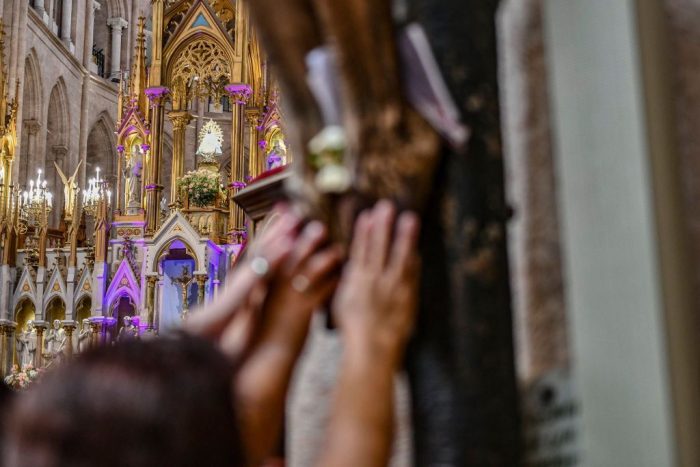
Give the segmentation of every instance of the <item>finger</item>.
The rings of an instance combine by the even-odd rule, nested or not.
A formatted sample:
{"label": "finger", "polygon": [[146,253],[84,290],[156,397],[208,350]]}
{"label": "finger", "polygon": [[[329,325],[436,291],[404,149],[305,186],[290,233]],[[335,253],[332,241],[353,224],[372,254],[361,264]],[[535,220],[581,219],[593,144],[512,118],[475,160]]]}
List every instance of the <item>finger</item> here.
{"label": "finger", "polygon": [[339,268],[342,260],[342,252],[340,248],[329,248],[311,257],[301,272],[304,276],[308,278],[312,288],[320,281],[327,276],[333,271]]}
{"label": "finger", "polygon": [[240,310],[240,316],[226,327],[223,332],[219,343],[219,347],[223,354],[232,359],[237,359],[242,356],[251,345],[258,323],[258,316],[251,307]]}
{"label": "finger", "polygon": [[269,273],[263,276],[253,271],[249,262],[230,272],[224,288],[217,299],[205,308],[194,314],[188,319],[186,327],[189,332],[199,336],[215,339],[219,337],[227,325],[234,317],[237,311],[248,303],[253,293],[261,287],[266,287],[270,279],[292,251],[293,245],[289,239],[282,239],[266,257],[266,261],[268,261]]}
{"label": "finger", "polygon": [[387,200],[381,200],[376,205],[374,209],[373,222],[369,244],[369,264],[373,269],[378,270],[383,269],[386,263],[389,252],[389,246],[391,242],[392,232],[396,214],[396,210],[391,202]]}
{"label": "finger", "polygon": [[301,218],[285,208],[284,210],[279,211],[279,215],[272,220],[270,222],[260,234],[259,237],[252,242],[250,249],[253,255],[258,254],[261,250],[265,250],[276,243],[281,237],[294,237],[297,229],[301,222]]}
{"label": "finger", "polygon": [[359,264],[364,264],[366,260],[368,240],[370,229],[371,211],[363,211],[358,217],[355,224],[353,238],[349,256],[350,260]]}
{"label": "finger", "polygon": [[398,274],[405,274],[410,268],[411,263],[417,256],[417,244],[420,222],[417,215],[411,212],[405,212],[400,215],[397,226],[396,233],[389,261],[388,269]]}
{"label": "finger", "polygon": [[311,311],[315,311],[323,306],[324,306],[336,289],[340,280],[339,276],[330,276],[325,279],[316,285],[314,289],[308,293],[308,301],[310,304]]}
{"label": "finger", "polygon": [[319,221],[312,221],[304,228],[298,239],[296,246],[286,262],[285,271],[287,274],[291,274],[305,262],[306,262],[313,253],[318,249],[321,244],[327,237],[327,232],[325,227]]}

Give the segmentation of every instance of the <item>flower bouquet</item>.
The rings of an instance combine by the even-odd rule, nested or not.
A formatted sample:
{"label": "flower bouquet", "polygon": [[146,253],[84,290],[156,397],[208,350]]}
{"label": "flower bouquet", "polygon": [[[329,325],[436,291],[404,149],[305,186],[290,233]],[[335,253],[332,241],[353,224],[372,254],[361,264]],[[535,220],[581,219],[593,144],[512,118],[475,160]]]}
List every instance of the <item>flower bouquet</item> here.
{"label": "flower bouquet", "polygon": [[185,192],[190,204],[199,207],[205,207],[214,205],[222,190],[221,185],[220,174],[212,171],[199,169],[195,171],[191,171],[184,175],[178,182],[178,186],[180,190]]}
{"label": "flower bouquet", "polygon": [[29,385],[40,378],[42,371],[31,365],[24,365],[20,371],[18,365],[13,365],[11,372],[11,374],[5,377],[4,381],[12,390],[23,390],[29,387]]}

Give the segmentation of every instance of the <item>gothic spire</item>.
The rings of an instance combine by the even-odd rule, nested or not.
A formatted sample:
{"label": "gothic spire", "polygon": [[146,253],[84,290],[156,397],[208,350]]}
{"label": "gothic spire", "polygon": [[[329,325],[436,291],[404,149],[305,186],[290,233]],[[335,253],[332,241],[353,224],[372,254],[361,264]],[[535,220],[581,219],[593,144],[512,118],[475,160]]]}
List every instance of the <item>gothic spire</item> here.
{"label": "gothic spire", "polygon": [[0,117],[2,120],[0,124],[4,129],[8,107],[8,87],[5,63],[5,53],[4,55],[5,40],[4,21],[0,17]]}
{"label": "gothic spire", "polygon": [[130,79],[130,87],[129,92],[132,105],[136,104],[143,113],[146,109],[148,105],[144,91],[147,85],[146,64],[146,36],[144,31],[145,25],[145,17],[139,17],[138,24],[138,31],[136,41],[135,53]]}

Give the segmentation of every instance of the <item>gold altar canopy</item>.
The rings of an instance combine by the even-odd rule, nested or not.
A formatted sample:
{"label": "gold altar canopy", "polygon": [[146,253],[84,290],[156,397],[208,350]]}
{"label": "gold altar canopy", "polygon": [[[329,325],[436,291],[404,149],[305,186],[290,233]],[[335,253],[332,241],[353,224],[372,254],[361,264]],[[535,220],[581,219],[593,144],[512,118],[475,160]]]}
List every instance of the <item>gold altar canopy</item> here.
{"label": "gold altar canopy", "polygon": [[[258,163],[257,132],[265,93],[262,63],[259,46],[250,28],[247,11],[241,1],[232,2],[225,0],[153,0],[153,46],[149,85],[146,93],[151,100],[151,131],[150,156],[147,163],[145,184],[146,196],[145,200],[147,233],[156,232],[158,223],[158,208],[163,188],[160,184],[159,170],[162,157],[163,123],[166,114],[173,124],[173,153],[169,198],[171,206],[180,202],[177,182],[184,174],[184,156],[186,128],[192,117],[190,110],[193,100],[208,99],[219,106],[228,97],[232,108],[231,158],[228,194],[230,199],[244,184],[246,175],[256,176],[262,164]],[[241,240],[244,230],[243,214],[234,202],[230,202],[228,231],[234,244]],[[249,160],[247,165],[244,152],[244,127],[249,124]],[[169,100],[169,109],[165,108],[165,99]],[[247,172],[246,167],[255,169]]]}

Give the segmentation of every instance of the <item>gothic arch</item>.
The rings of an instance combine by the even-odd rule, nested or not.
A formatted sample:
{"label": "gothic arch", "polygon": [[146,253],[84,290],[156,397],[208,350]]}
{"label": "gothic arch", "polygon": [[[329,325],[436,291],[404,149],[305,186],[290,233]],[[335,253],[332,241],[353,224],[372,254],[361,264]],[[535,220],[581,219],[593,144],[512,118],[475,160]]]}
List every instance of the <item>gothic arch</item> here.
{"label": "gothic arch", "polygon": [[71,140],[70,135],[70,116],[65,82],[61,76],[51,90],[48,105],[46,126],[47,130],[46,137],[46,151],[44,164],[38,163],[39,168],[43,165],[50,190],[54,193],[54,208],[52,212],[50,226],[57,226],[61,217],[64,203],[63,188],[62,182],[54,166],[54,161],[65,174],[72,172],[75,168],[70,159],[69,146]]}
{"label": "gothic arch", "polygon": [[114,133],[114,124],[109,114],[106,111],[101,113],[93,125],[88,135],[86,162],[86,177],[91,179],[94,175],[98,166],[101,171],[101,176],[109,182],[111,187],[115,187],[117,178],[116,169],[117,164],[116,139]]}
{"label": "gothic arch", "polygon": [[35,49],[31,49],[25,59],[24,82],[22,100],[22,109],[23,123],[19,157],[17,162],[19,171],[19,181],[23,183],[34,174],[34,169],[37,165],[38,154],[38,136],[40,125],[40,117],[42,113],[42,103],[43,91],[37,56]]}
{"label": "gothic arch", "polygon": [[128,21],[130,19],[129,12],[130,10],[126,0],[108,0],[106,3],[106,9],[107,17],[110,18],[120,17]]}

